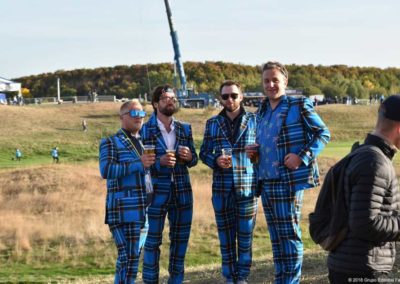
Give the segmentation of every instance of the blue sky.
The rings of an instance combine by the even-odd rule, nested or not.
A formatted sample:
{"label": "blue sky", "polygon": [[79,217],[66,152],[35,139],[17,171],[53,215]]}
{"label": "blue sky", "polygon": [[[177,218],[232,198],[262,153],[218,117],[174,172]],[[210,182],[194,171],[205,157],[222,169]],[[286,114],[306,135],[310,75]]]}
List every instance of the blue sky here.
{"label": "blue sky", "polygon": [[[324,65],[343,64],[351,66],[400,67],[400,23],[398,16],[400,0],[337,0],[333,1],[299,0],[276,1],[262,0],[185,0],[170,0],[175,27],[178,33],[183,61],[221,61],[257,65],[269,60],[277,60],[287,64],[305,64]],[[163,0],[35,0],[0,0],[0,37],[1,41],[0,62],[0,76],[10,79],[35,74],[81,68],[167,62],[173,62],[173,49]]]}

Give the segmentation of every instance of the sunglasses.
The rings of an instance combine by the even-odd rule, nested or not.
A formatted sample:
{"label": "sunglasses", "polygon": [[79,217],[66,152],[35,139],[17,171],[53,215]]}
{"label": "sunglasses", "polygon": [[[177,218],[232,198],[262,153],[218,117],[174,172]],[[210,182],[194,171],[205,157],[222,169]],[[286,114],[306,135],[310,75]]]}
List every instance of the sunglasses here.
{"label": "sunglasses", "polygon": [[227,93],[225,94],[221,94],[221,98],[224,100],[228,100],[229,98],[229,97],[233,99],[231,100],[236,100],[238,98],[239,94],[237,93]]}
{"label": "sunglasses", "polygon": [[146,112],[142,110],[131,110],[122,114],[123,115],[128,114],[133,118],[144,118],[146,116]]}
{"label": "sunglasses", "polygon": [[167,93],[174,93],[174,90],[172,88],[166,87],[162,89],[162,94]]}

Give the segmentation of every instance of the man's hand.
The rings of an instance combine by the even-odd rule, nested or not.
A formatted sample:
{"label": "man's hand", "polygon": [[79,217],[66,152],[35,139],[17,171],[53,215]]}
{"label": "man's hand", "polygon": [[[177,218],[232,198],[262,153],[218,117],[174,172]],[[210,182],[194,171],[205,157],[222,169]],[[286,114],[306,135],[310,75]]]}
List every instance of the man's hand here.
{"label": "man's hand", "polygon": [[179,146],[178,149],[178,155],[180,159],[186,161],[186,162],[190,162],[192,159],[192,154],[189,148],[190,147],[183,146]]}
{"label": "man's hand", "polygon": [[290,153],[286,155],[284,159],[284,165],[291,170],[297,170],[301,164],[302,162],[302,161],[298,155],[293,153]]}
{"label": "man's hand", "polygon": [[174,167],[176,163],[176,159],[175,154],[171,153],[168,153],[160,157],[160,165],[162,166],[166,166],[172,168]]}
{"label": "man's hand", "polygon": [[248,157],[248,158],[252,159],[258,154],[259,148],[259,144],[255,143],[248,145],[245,146],[245,150],[246,154]]}
{"label": "man's hand", "polygon": [[156,157],[156,155],[154,154],[143,154],[140,158],[142,163],[144,167],[144,168],[148,168],[155,163]]}
{"label": "man's hand", "polygon": [[232,166],[231,157],[222,155],[218,157],[216,161],[218,166],[222,168],[230,168]]}

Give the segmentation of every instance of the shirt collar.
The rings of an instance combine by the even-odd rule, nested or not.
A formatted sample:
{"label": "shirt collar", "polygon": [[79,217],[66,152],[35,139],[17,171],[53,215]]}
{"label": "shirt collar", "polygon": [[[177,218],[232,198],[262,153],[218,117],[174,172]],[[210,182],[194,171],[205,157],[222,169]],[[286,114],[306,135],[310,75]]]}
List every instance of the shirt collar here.
{"label": "shirt collar", "polygon": [[[166,129],[163,123],[157,118],[157,124],[160,130],[162,131],[166,131]],[[171,123],[171,131],[174,131],[175,129],[175,127],[174,118]]]}

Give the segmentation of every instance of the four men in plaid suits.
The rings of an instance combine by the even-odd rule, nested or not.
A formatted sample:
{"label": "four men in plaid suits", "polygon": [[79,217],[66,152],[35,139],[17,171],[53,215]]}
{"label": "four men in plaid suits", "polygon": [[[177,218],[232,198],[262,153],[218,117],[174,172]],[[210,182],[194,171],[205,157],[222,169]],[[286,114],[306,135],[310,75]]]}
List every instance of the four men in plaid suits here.
{"label": "four men in plaid suits", "polygon": [[145,209],[147,200],[146,189],[145,169],[151,166],[155,161],[155,154],[144,154],[142,145],[137,135],[143,123],[143,119],[146,114],[143,110],[142,106],[138,100],[134,100],[125,103],[121,106],[120,111],[121,128],[115,135],[102,140],[100,144],[99,154],[100,170],[101,176],[107,180],[106,214],[104,223],[108,224],[118,251],[118,256],[116,264],[115,283],[118,284],[135,283],[138,267],[138,263],[140,250],[139,246],[140,232],[144,225],[145,221]]}
{"label": "four men in plaid suits", "polygon": [[[254,166],[246,154],[244,146],[255,143],[256,135],[256,115],[245,110],[242,104],[243,96],[240,83],[229,80],[222,83],[220,87],[222,110],[219,114],[209,119],[206,124],[203,143],[200,152],[200,159],[213,170],[212,200],[218,231],[222,261],[222,273],[228,283],[247,283],[252,260],[252,236],[256,218],[257,205],[256,188],[257,181]],[[224,153],[226,148],[232,151],[230,158]]]}
{"label": "four men in plaid suits", "polygon": [[143,279],[144,283],[159,283],[159,270],[160,248],[166,215],[168,216],[170,231],[169,235],[170,239],[169,276],[169,283],[182,283],[184,276],[184,261],[191,229],[193,205],[192,190],[189,175],[188,168],[197,165],[198,159],[194,146],[191,127],[189,124],[178,121],[173,118],[176,108],[177,99],[171,86],[166,85],[156,87],[152,96],[152,105],[155,111],[147,123],[145,123],[141,131],[141,136],[144,144],[156,145],[156,162],[151,168],[151,174],[154,187],[154,197],[148,208],[148,234],[144,248]]}
{"label": "four men in plaid suits", "polygon": [[[316,158],[330,139],[330,133],[326,126],[314,109],[311,101],[304,97],[290,97],[285,94],[285,89],[288,83],[288,73],[285,67],[278,62],[268,62],[263,67],[262,77],[264,90],[266,97],[257,112],[258,117],[257,142],[260,146],[258,151],[259,157],[259,169],[258,176],[261,188],[261,194],[264,211],[272,244],[275,270],[275,283],[299,283],[301,274],[303,251],[300,226],[301,209],[303,197],[303,190],[314,187],[319,184],[319,176]],[[246,150],[251,158],[255,154],[255,150],[250,149]]]}
{"label": "four men in plaid suits", "polygon": [[[286,96],[285,91],[288,80],[288,73],[285,67],[276,61],[264,64],[262,78],[266,97],[256,114],[245,111],[242,103],[243,97],[240,84],[229,79],[220,85],[221,101],[224,108],[220,113],[207,121],[200,153],[201,160],[213,170],[212,199],[218,230],[222,260],[222,273],[228,283],[247,283],[252,260],[252,238],[257,209],[257,198],[261,193],[264,212],[268,225],[273,251],[276,283],[299,283],[301,272],[303,248],[301,239],[300,220],[303,190],[320,184],[316,158],[330,138],[329,131],[314,109],[311,101],[303,97],[295,98]],[[194,147],[191,125],[173,119],[177,100],[170,85],[155,87],[152,98],[153,114],[142,128],[143,118],[142,106],[136,101],[122,105],[120,113],[122,128],[115,136],[102,140],[100,147],[100,170],[103,178],[107,178],[106,222],[110,227],[118,249],[118,256],[115,283],[134,283],[138,265],[140,230],[148,233],[144,248],[143,283],[158,283],[160,251],[165,221],[167,214],[170,227],[169,283],[182,283],[184,278],[184,261],[191,228],[193,204],[192,191],[188,170],[197,164],[198,158]],[[146,204],[145,175],[144,168],[150,168],[154,193],[147,211],[148,224],[144,225]],[[156,155],[144,155],[141,144],[135,137],[139,130],[144,145],[155,145]]]}

